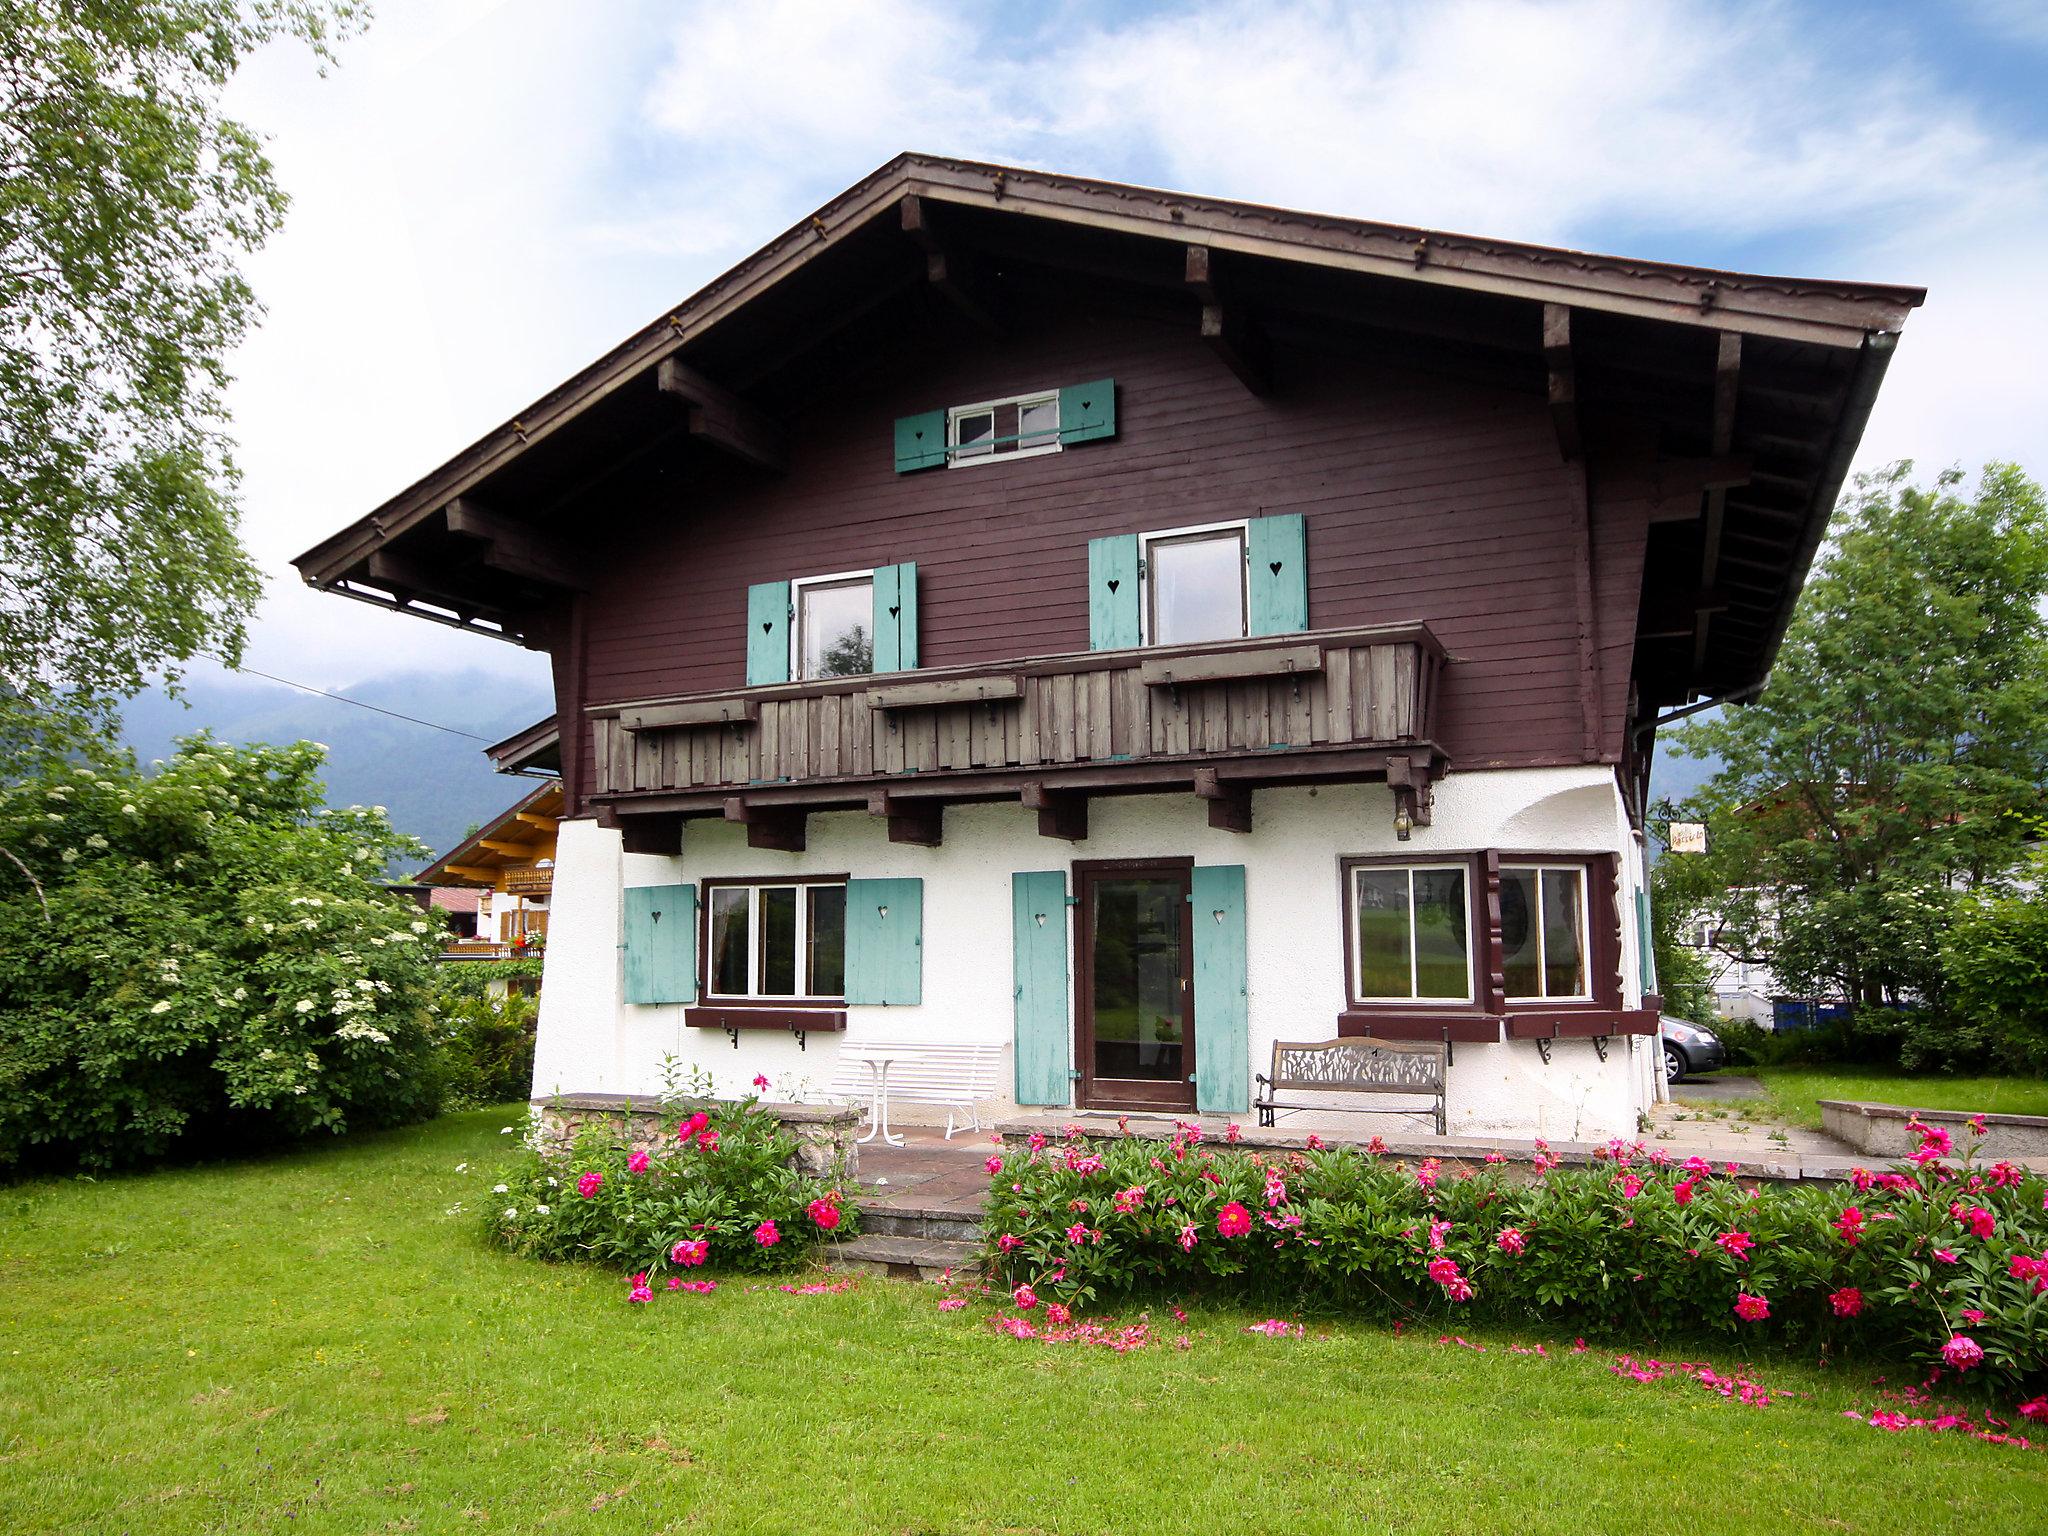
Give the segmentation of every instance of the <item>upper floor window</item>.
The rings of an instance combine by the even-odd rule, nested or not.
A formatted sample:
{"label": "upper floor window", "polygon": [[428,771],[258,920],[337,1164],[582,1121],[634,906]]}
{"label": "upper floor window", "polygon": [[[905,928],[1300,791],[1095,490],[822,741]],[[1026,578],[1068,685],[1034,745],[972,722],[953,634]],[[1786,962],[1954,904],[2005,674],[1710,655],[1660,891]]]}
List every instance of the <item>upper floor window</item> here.
{"label": "upper floor window", "polygon": [[990,460],[1060,451],[1060,396],[1057,390],[950,408],[947,414],[948,463],[956,467]]}
{"label": "upper floor window", "polygon": [[800,881],[776,884],[707,882],[708,956],[707,994],[721,998],[836,999],[844,996],[846,887],[843,881]]}
{"label": "upper floor window", "polygon": [[872,570],[798,580],[792,584],[795,621],[792,643],[795,679],[802,680],[866,675],[874,670],[873,598],[874,578]]}
{"label": "upper floor window", "polygon": [[1503,866],[1501,873],[1501,927],[1506,995],[1509,1001],[1585,1001],[1590,999],[1586,910],[1586,871],[1584,866]]}
{"label": "upper floor window", "polygon": [[1463,1003],[1473,1000],[1468,865],[1408,865],[1368,863],[1348,864],[1353,998],[1362,1001],[1433,1001]]}
{"label": "upper floor window", "polygon": [[1247,634],[1246,525],[1243,521],[1142,535],[1140,553],[1143,596],[1144,643],[1163,645],[1244,638]]}

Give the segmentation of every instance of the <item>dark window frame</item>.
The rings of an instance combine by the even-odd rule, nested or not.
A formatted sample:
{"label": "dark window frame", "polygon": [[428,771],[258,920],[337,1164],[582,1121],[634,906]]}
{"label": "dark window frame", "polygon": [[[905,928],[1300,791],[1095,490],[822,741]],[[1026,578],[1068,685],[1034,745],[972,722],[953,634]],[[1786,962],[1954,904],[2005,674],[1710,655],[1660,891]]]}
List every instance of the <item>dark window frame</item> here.
{"label": "dark window frame", "polygon": [[1343,855],[1338,858],[1339,890],[1339,916],[1344,956],[1344,995],[1347,1009],[1364,1013],[1449,1015],[1466,1018],[1489,1013],[1483,955],[1470,951],[1471,997],[1467,999],[1403,998],[1363,998],[1359,996],[1353,902],[1356,870],[1363,868],[1432,868],[1463,867],[1467,876],[1468,952],[1477,936],[1491,932],[1480,854],[1466,850],[1447,850],[1440,854]]}
{"label": "dark window frame", "polygon": [[[712,954],[712,914],[714,889],[832,885],[845,886],[853,877],[846,873],[786,874],[746,876],[712,876],[699,878],[697,969],[697,992],[701,1007],[736,1010],[753,1008],[786,1010],[841,1009],[847,1006],[843,995],[832,996],[803,994],[791,996],[731,995],[715,993],[711,988]],[[761,935],[755,934],[752,942],[758,942]]]}

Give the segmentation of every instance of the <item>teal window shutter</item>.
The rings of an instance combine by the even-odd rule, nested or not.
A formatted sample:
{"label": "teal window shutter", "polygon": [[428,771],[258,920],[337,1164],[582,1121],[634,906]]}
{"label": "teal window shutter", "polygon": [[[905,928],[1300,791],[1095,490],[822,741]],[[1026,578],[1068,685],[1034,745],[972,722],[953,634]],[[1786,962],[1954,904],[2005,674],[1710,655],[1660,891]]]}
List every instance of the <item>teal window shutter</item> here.
{"label": "teal window shutter", "polygon": [[845,995],[849,1005],[914,1005],[921,1002],[922,912],[923,882],[921,878],[851,879],[846,886]]}
{"label": "teal window shutter", "polygon": [[899,418],[895,421],[895,471],[900,474],[943,466],[946,462],[947,412],[942,409]]}
{"label": "teal window shutter", "polygon": [[1109,378],[1063,388],[1059,392],[1060,440],[1065,445],[1115,438],[1117,434],[1114,381]]}
{"label": "teal window shutter", "polygon": [[1089,544],[1089,615],[1091,651],[1133,648],[1140,644],[1139,554],[1136,534],[1093,538]]}
{"label": "teal window shutter", "polygon": [[1065,875],[1061,870],[1013,873],[1013,946],[1015,979],[1014,1040],[1015,1093],[1019,1105],[1067,1106],[1071,1098],[1071,1035],[1069,1020],[1068,943]]}
{"label": "teal window shutter", "polygon": [[1658,988],[1658,980],[1655,967],[1652,918],[1649,891],[1640,888],[1636,893],[1639,953],[1639,975],[1641,990],[1644,995],[1656,995]]}
{"label": "teal window shutter", "polygon": [[877,673],[916,669],[919,665],[918,641],[917,573],[915,563],[908,562],[877,568],[874,572],[873,597],[873,670]]}
{"label": "teal window shutter", "polygon": [[624,999],[631,1004],[694,1003],[697,997],[696,958],[697,903],[694,883],[647,887],[628,887],[624,892]]}
{"label": "teal window shutter", "polygon": [[790,582],[781,581],[757,584],[750,587],[748,596],[747,683],[751,686],[790,681]]}
{"label": "teal window shutter", "polygon": [[1305,521],[1299,513],[1252,518],[1248,521],[1249,603],[1249,634],[1258,635],[1295,633],[1309,629]]}
{"label": "teal window shutter", "polygon": [[1248,978],[1244,865],[1196,867],[1192,872],[1191,899],[1193,908],[1196,1107],[1200,1112],[1240,1113],[1249,1107]]}

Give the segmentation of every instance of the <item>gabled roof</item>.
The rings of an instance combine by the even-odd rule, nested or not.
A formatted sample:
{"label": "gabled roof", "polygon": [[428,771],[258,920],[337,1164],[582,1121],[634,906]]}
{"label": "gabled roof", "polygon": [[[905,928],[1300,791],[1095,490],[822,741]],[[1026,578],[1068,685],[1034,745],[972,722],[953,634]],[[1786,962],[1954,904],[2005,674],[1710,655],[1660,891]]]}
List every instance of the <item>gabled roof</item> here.
{"label": "gabled roof", "polygon": [[[1631,259],[1278,208],[927,155],[903,154],[884,165],[376,510],[301,555],[295,563],[309,584],[504,638],[539,644],[539,611],[588,579],[544,532],[605,474],[687,414],[693,436],[710,421],[724,448],[765,463],[773,456],[774,403],[806,351],[884,302],[939,290],[972,308],[973,272],[1041,263],[1197,303],[1215,298],[1206,277],[1212,259],[1250,312],[1294,310],[1324,326],[1339,324],[1542,383],[1563,350],[1588,408],[1615,402],[1669,424],[1703,461],[1768,457],[1772,466],[1726,502],[1733,538],[1753,541],[1727,585],[1748,590],[1715,614],[1725,653],[1693,669],[1719,687],[1762,677],[1839,490],[1896,337],[1922,288],[1769,276]],[[1728,352],[1722,338],[1738,338],[1746,407],[1720,409]],[[1205,252],[1197,286],[1190,248]]]}
{"label": "gabled roof", "polygon": [[[540,785],[500,815],[425,868],[414,883],[430,886],[482,886],[490,882],[479,879],[474,871],[531,866],[537,857],[547,856],[556,836],[552,823],[563,811],[563,791],[560,781],[552,779]],[[506,851],[512,844],[531,847],[532,853],[523,855]]]}

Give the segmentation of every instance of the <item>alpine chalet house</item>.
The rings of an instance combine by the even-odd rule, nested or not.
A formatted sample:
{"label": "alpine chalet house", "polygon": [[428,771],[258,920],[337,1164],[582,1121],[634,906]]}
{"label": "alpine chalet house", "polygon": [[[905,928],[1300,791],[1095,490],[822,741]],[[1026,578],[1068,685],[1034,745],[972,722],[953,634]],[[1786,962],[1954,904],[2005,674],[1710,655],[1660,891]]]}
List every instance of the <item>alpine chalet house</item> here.
{"label": "alpine chalet house", "polygon": [[1655,727],[1675,709],[1753,691],[1765,678],[1917,289],[1729,273],[1438,233],[940,158],[902,155],[296,564],[316,587],[549,652],[563,785],[535,1093],[654,1093],[671,1056],[741,1093],[756,1073],[820,1094],[878,1042],[930,1078],[966,1044],[999,1066],[955,1095],[1060,1110],[1250,1115],[1277,1043],[1360,1038],[1436,1046],[1451,1134],[1591,1139],[1634,1134],[1660,1076],[1641,823]]}

